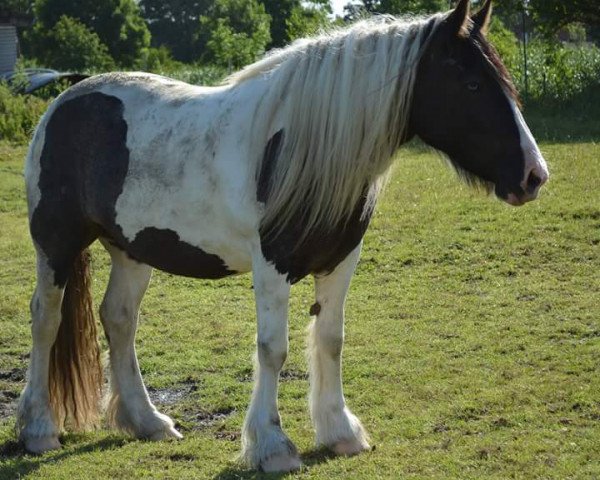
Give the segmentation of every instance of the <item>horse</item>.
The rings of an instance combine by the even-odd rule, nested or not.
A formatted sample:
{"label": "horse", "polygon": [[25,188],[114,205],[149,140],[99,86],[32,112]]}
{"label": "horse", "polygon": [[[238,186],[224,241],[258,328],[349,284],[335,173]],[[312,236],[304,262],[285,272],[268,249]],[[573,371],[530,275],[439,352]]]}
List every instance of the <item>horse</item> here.
{"label": "horse", "polygon": [[200,87],[145,73],[110,73],[89,78],[63,92],[50,106],[35,130],[26,160],[25,175],[30,230],[37,257],[37,282],[31,302],[32,346],[27,382],[19,402],[16,429],[27,451],[38,453],[60,448],[59,435],[65,428],[82,429],[98,426],[103,379],[90,291],[89,245],[98,239],[110,254],[112,265],[107,289],[99,311],[110,352],[110,391],[106,415],[110,424],[142,439],[182,438],[171,419],[153,406],[141,377],[134,344],[139,308],[153,268],[188,277],[211,279],[252,272],[257,315],[256,360],[253,392],[242,430],[242,459],[248,466],[266,471],[289,471],[301,467],[299,452],[283,430],[277,404],[278,379],[288,351],[288,301],[292,284],[309,275],[314,276],[315,294],[309,338],[310,378],[309,408],[318,443],[338,455],[352,455],[370,449],[367,431],[345,403],[341,375],[345,297],[360,254],[363,238],[398,147],[415,137],[442,153],[465,181],[516,207],[534,199],[549,176],[546,163],[521,113],[518,97],[508,72],[486,36],[491,14],[491,0],[472,15],[469,0],[460,0],[454,10],[412,19],[385,17],[362,20],[348,27],[298,41],[233,74],[219,87]]}

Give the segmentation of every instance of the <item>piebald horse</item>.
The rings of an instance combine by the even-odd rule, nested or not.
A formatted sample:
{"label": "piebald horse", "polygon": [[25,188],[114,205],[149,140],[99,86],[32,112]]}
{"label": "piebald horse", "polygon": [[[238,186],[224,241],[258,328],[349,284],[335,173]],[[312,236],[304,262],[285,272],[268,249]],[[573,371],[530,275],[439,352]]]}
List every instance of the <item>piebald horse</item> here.
{"label": "piebald horse", "polygon": [[25,169],[30,229],[37,256],[37,284],[31,303],[33,345],[27,383],[20,400],[16,429],[27,450],[39,453],[60,447],[59,434],[64,428],[84,428],[97,425],[103,379],[90,296],[88,245],[98,239],[111,255],[112,271],[99,315],[110,347],[111,392],[106,415],[112,424],[141,439],[181,438],[171,419],[152,405],[140,373],[134,345],[139,306],[154,268],[179,275],[210,279],[252,271],[257,314],[257,357],[254,389],[242,432],[242,459],[249,465],[267,471],[287,471],[300,467],[299,452],[283,430],[277,406],[278,377],[288,351],[288,302],[291,285],[310,274],[314,276],[316,297],[310,334],[310,410],[318,443],[343,456],[370,449],[366,430],[345,403],[341,377],[344,301],[373,209],[397,149],[415,135],[445,155],[463,178],[515,206],[533,200],[548,177],[547,166],[521,114],[512,80],[486,36],[491,10],[490,0],[471,17],[468,0],[461,0],[453,11],[415,19],[376,18],[290,45],[243,69],[217,88],[200,87],[145,73],[118,73],[95,76],[72,87],[55,100],[40,121],[30,146]]}

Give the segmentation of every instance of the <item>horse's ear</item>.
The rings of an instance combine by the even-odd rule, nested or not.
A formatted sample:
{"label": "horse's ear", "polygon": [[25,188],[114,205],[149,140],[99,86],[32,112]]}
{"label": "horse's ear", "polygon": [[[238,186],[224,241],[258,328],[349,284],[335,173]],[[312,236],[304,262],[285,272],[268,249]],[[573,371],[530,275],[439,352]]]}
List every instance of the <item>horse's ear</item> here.
{"label": "horse's ear", "polygon": [[468,28],[470,20],[469,14],[470,8],[470,0],[459,0],[457,5],[447,18],[447,24],[456,35],[462,37],[468,36],[469,32]]}
{"label": "horse's ear", "polygon": [[492,9],[492,0],[487,0],[482,7],[478,12],[473,15],[472,20],[474,24],[474,32],[480,32],[484,36],[487,34],[489,27],[491,19]]}

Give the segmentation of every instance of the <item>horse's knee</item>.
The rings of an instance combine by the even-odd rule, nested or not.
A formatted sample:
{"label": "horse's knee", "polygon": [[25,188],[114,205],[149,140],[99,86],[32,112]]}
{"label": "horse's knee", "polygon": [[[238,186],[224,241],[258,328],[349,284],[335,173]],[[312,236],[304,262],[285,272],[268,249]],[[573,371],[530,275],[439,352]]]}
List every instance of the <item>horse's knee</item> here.
{"label": "horse's knee", "polygon": [[56,288],[57,292],[47,293],[40,296],[36,290],[30,302],[31,320],[32,318],[31,330],[34,341],[43,341],[48,338],[53,342],[59,327],[61,318],[61,310],[62,292]]}
{"label": "horse's knee", "polygon": [[136,310],[125,302],[117,302],[105,299],[99,308],[101,321],[107,331],[117,335],[129,335],[135,327]]}
{"label": "horse's knee", "polygon": [[328,354],[333,357],[339,357],[342,351],[344,339],[342,334],[334,334],[327,332],[329,333],[320,336],[319,341],[318,339],[320,348]]}
{"label": "horse's knee", "polygon": [[333,357],[339,357],[342,351],[344,339],[343,326],[343,312],[341,312],[334,318],[336,319],[320,317],[313,323],[311,335],[313,347],[315,347],[320,351],[325,352]]}
{"label": "horse's knee", "polygon": [[265,366],[277,371],[281,370],[287,358],[288,351],[286,342],[280,342],[272,340],[260,340],[257,342],[258,358],[260,366]]}

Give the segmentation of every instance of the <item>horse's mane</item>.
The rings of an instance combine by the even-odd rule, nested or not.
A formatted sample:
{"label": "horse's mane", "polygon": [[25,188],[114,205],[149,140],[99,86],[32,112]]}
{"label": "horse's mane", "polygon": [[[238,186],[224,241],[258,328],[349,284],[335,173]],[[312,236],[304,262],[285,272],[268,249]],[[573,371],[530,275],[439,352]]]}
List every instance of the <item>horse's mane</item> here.
{"label": "horse's mane", "polygon": [[[395,152],[405,138],[414,82],[420,57],[433,33],[444,17],[443,13],[428,18],[402,19],[383,17],[360,21],[349,27],[311,38],[297,41],[288,47],[274,52],[230,77],[227,83],[234,88],[253,79],[267,77],[269,84],[268,93],[261,99],[254,118],[253,133],[255,139],[264,139],[264,146],[276,132],[281,131],[277,157],[269,168],[269,180],[261,229],[262,234],[277,233],[291,221],[302,219],[304,236],[315,228],[332,228],[346,222],[361,200],[365,202],[363,216],[372,211]],[[267,159],[261,159],[257,167],[257,180],[264,163]]]}

